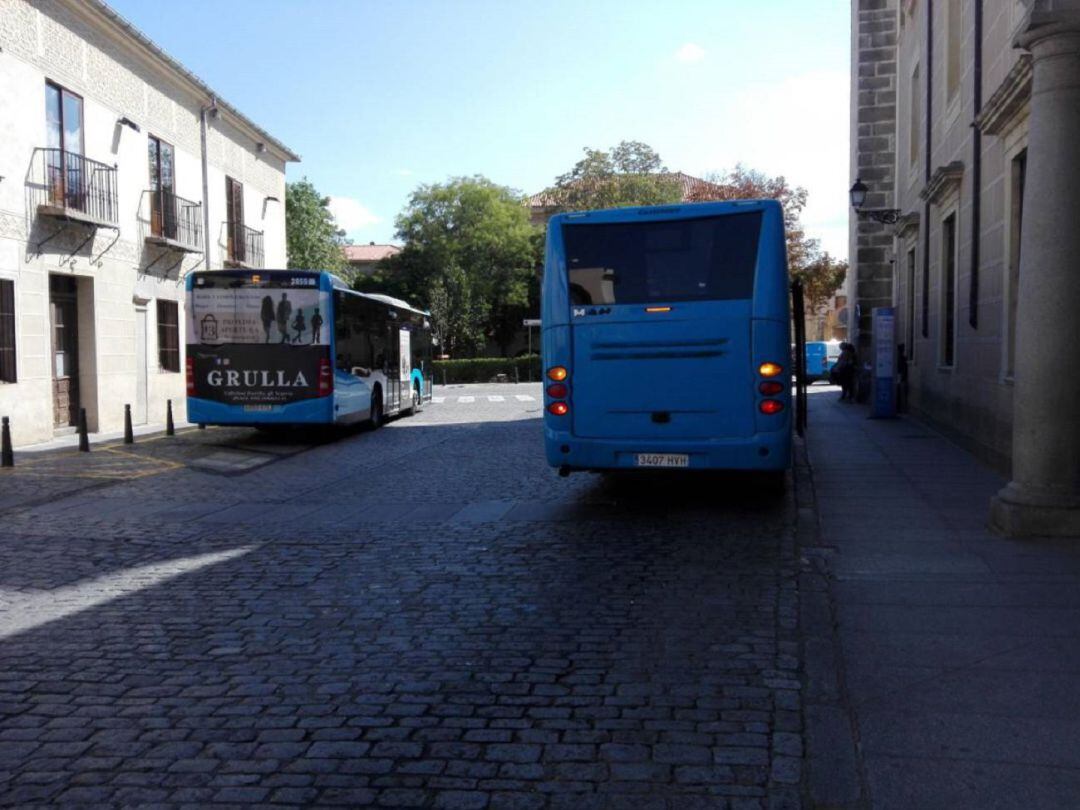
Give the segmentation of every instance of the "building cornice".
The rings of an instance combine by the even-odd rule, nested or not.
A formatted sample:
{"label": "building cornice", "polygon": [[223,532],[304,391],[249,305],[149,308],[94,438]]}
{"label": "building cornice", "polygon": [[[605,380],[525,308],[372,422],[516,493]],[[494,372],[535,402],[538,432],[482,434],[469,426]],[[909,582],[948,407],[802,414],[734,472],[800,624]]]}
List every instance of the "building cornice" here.
{"label": "building cornice", "polygon": [[919,212],[913,211],[902,215],[897,221],[895,228],[895,235],[903,237],[912,231],[918,232],[920,220]]}
{"label": "building cornice", "polygon": [[218,95],[212,88],[101,0],[62,0],[65,6],[85,20],[128,44],[153,66],[177,82],[196,98],[202,106],[215,105],[233,126],[244,132],[257,144],[264,144],[267,150],[285,162],[299,162],[301,157],[294,152]]}
{"label": "building cornice", "polygon": [[952,162],[945,166],[937,167],[926,186],[919,194],[922,199],[933,204],[938,204],[955,188],[961,183],[965,164],[958,160]]}
{"label": "building cornice", "polygon": [[982,133],[990,135],[1000,135],[1007,131],[1017,119],[1026,114],[1031,95],[1032,81],[1032,56],[1024,52],[1005,78],[984,105],[982,110],[975,120],[975,125]]}

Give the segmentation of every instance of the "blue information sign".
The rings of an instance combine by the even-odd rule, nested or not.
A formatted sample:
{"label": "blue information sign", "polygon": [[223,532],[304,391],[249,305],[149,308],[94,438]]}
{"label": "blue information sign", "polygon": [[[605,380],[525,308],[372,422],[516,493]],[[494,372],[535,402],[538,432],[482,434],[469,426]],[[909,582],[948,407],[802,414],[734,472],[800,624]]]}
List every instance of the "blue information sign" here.
{"label": "blue information sign", "polygon": [[892,418],[896,416],[895,381],[895,309],[891,307],[879,307],[872,310],[872,351],[873,357],[871,418]]}

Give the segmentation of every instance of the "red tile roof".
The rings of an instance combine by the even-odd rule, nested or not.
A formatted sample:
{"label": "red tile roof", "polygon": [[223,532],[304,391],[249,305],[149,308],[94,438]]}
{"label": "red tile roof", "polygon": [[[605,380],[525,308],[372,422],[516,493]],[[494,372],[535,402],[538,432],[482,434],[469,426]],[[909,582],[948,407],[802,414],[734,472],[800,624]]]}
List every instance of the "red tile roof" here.
{"label": "red tile roof", "polygon": [[402,248],[396,245],[371,243],[364,245],[349,245],[344,247],[345,258],[349,262],[371,262],[383,260],[401,252]]}

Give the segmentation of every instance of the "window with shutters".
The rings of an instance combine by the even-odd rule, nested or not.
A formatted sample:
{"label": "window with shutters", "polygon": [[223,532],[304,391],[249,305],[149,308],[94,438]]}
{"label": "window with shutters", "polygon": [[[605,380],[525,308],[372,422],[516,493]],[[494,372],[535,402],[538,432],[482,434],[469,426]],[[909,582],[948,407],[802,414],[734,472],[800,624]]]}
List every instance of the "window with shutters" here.
{"label": "window with shutters", "polygon": [[158,300],[157,305],[157,319],[159,362],[160,370],[167,372],[180,372],[179,332],[178,325],[178,304],[174,301]]}
{"label": "window with shutters", "polygon": [[239,182],[230,177],[226,177],[227,254],[229,262],[233,264],[240,264],[246,261],[243,203],[243,185]]}
{"label": "window with shutters", "polygon": [[14,281],[0,279],[0,383],[16,383],[16,363],[14,289]]}

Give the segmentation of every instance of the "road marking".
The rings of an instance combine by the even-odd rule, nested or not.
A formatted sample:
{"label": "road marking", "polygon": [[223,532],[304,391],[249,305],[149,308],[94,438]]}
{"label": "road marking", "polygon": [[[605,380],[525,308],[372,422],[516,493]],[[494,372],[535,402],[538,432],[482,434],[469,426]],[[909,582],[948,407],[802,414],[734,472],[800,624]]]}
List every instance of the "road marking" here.
{"label": "road marking", "polygon": [[446,397],[442,396],[433,396],[431,400],[433,403],[438,404],[445,402]]}
{"label": "road marking", "polygon": [[535,401],[534,397],[530,395],[523,395],[519,394],[515,396],[515,400],[522,402],[526,402]]}
{"label": "road marking", "polygon": [[504,402],[505,398],[500,395],[488,395],[488,402]]}
{"label": "road marking", "polygon": [[458,403],[472,403],[476,400],[474,396],[459,396],[458,399]]}

